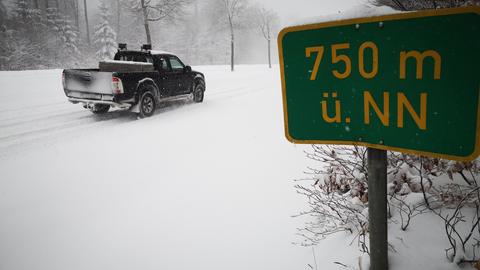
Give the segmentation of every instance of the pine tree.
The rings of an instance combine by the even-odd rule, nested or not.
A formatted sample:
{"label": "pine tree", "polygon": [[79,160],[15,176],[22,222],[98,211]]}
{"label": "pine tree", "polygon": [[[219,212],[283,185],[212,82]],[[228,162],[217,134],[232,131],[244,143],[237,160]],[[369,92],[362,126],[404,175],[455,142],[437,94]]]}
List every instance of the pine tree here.
{"label": "pine tree", "polygon": [[59,62],[64,64],[69,63],[72,61],[76,62],[80,52],[78,49],[79,38],[78,37],[78,31],[73,25],[69,17],[60,15],[57,9],[53,7],[47,9],[47,25],[50,31],[50,34],[54,36],[54,42],[56,43],[49,46],[54,48],[54,62],[58,64]]}
{"label": "pine tree", "polygon": [[14,11],[15,15],[19,17],[23,23],[26,23],[29,16],[29,9],[28,4],[26,0],[18,0],[15,2]]}
{"label": "pine tree", "polygon": [[16,20],[17,20],[21,23],[28,28],[35,27],[41,24],[41,13],[39,9],[31,8],[29,6],[28,1],[24,0],[16,0],[14,4],[13,12]]}
{"label": "pine tree", "polygon": [[113,59],[113,58],[117,50],[116,33],[110,25],[109,18],[110,14],[108,9],[104,1],[101,1],[99,6],[100,12],[100,22],[95,26],[94,31],[94,38],[93,36],[94,43],[98,48],[96,55],[100,60]]}
{"label": "pine tree", "polygon": [[5,22],[7,18],[7,10],[3,2],[3,0],[0,0],[0,25],[3,25]]}
{"label": "pine tree", "polygon": [[61,22],[60,27],[61,39],[63,43],[63,46],[67,53],[68,54],[78,55],[80,53],[77,46],[79,40],[78,37],[78,32],[72,24],[72,21],[70,20],[68,16],[63,16],[60,22]]}

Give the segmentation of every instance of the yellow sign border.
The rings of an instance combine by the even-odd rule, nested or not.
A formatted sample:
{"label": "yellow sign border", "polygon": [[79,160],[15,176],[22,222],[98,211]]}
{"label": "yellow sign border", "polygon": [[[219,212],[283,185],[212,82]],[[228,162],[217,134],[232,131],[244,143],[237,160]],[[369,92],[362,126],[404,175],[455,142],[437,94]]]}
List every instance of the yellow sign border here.
{"label": "yellow sign border", "polygon": [[297,140],[292,138],[289,133],[288,124],[288,119],[286,95],[286,89],[284,69],[283,52],[282,42],[284,37],[287,33],[308,30],[337,26],[384,21],[399,20],[415,18],[439,16],[456,14],[473,13],[480,15],[480,6],[471,6],[469,7],[452,8],[444,9],[419,11],[417,12],[402,13],[364,18],[358,18],[334,21],[296,26],[289,27],[282,29],[278,36],[277,42],[278,44],[280,67],[281,77],[282,93],[284,120],[285,135],[288,141],[299,144],[330,144],[353,145],[357,145],[385,150],[396,151],[411,154],[434,157],[466,162],[473,160],[480,155],[480,93],[477,108],[477,122],[475,146],[473,153],[467,156],[458,156],[442,154],[432,152],[420,151],[396,147],[392,147],[378,144],[354,141],[335,141],[313,140]]}

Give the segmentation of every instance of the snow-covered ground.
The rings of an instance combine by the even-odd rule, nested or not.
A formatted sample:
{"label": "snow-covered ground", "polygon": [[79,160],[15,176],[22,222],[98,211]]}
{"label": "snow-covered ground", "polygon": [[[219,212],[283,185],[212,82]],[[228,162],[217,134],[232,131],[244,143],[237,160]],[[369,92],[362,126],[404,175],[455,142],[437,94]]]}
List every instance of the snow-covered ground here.
{"label": "snow-covered ground", "polygon": [[[61,70],[0,72],[0,270],[142,269],[195,270],[236,269],[242,270],[351,269],[368,269],[368,257],[360,254],[353,235],[338,234],[328,237],[312,250],[291,244],[302,240],[294,234],[305,220],[290,217],[307,208],[304,199],[295,193],[293,179],[300,178],[309,162],[302,151],[309,147],[292,145],[284,137],[279,70],[260,66],[238,66],[233,74],[227,66],[204,66],[193,68],[206,73],[207,89],[204,104],[174,103],[158,110],[153,117],[139,120],[130,112],[114,111],[102,116],[95,116],[78,105],[68,103],[61,88]],[[457,269],[445,257],[444,248],[448,247],[441,221],[431,213],[414,217],[406,232],[400,231],[399,216],[394,216],[389,225],[390,257],[391,269]]]}
{"label": "snow-covered ground", "polygon": [[226,66],[207,66],[193,68],[205,73],[207,85],[205,100],[202,104],[175,104],[161,109],[151,118],[139,120],[131,113],[115,111],[103,116],[95,116],[80,106],[68,103],[61,88],[61,70],[0,72],[0,269],[10,270],[27,269],[203,269],[207,270],[222,269],[304,269],[312,257],[312,251],[293,245],[295,229],[301,221],[290,217],[303,207],[303,200],[294,193],[292,180],[302,173],[305,158],[301,147],[290,144],[284,137],[279,73],[277,68],[269,69],[265,66],[238,66],[236,72],[231,73]]}

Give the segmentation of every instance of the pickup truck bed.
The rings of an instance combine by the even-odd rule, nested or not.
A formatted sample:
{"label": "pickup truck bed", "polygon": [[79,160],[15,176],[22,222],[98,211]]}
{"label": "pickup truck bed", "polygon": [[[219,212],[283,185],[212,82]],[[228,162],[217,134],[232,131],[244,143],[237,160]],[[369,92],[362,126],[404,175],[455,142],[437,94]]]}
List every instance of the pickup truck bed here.
{"label": "pickup truck bed", "polygon": [[[134,91],[127,91],[136,86],[136,82],[149,75],[147,72],[116,72],[100,71],[100,69],[70,69],[68,70],[64,70],[64,91],[69,100],[75,103],[80,102],[90,104],[108,104],[108,105],[124,109],[130,108],[134,102]],[[121,80],[122,85],[124,89],[123,93],[119,92],[114,93],[113,82],[113,78],[117,78]]]}

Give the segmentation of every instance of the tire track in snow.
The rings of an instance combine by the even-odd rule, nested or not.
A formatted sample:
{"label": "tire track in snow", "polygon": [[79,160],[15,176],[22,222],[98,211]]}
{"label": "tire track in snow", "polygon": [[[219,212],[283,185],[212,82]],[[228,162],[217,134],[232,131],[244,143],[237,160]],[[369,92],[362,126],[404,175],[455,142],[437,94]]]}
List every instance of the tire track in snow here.
{"label": "tire track in snow", "polygon": [[54,111],[50,111],[39,114],[30,115],[11,118],[4,119],[0,119],[0,129],[2,129],[16,126],[26,124],[33,123],[44,120],[51,120],[57,118],[63,117],[68,118],[68,116],[73,116],[79,114],[84,114],[84,111],[74,111],[70,108],[66,109],[58,110]]}
{"label": "tire track in snow", "polygon": [[54,106],[65,105],[65,102],[53,102],[55,103],[44,104],[40,104],[33,107],[17,107],[13,109],[0,110],[0,114],[7,112],[10,113],[19,111],[23,111],[30,110],[42,107],[49,107]]}
{"label": "tire track in snow", "polygon": [[[99,127],[107,128],[110,124],[131,122],[136,119],[135,114],[127,111],[113,111],[103,115],[94,115],[78,106],[78,111],[70,104],[63,102],[56,102],[54,103],[42,104],[29,108],[27,112],[23,109],[3,110],[0,114],[0,158],[8,155],[12,153],[28,151],[28,146],[39,144],[44,144],[54,143],[61,136],[72,135],[75,137],[89,132]],[[216,101],[254,94],[269,88],[267,86],[257,84],[253,87],[250,83],[245,83],[244,85],[226,88],[213,88],[207,91],[205,97],[206,101]],[[188,103],[176,102],[171,102],[165,107],[158,107],[156,114],[167,112],[184,106]],[[12,117],[1,118],[7,115],[15,115]],[[15,112],[26,112],[18,114]],[[56,108],[49,110],[53,106]],[[204,109],[209,109],[207,105]]]}
{"label": "tire track in snow", "polygon": [[100,116],[94,115],[84,115],[78,118],[74,118],[67,121],[54,122],[51,126],[36,128],[31,128],[27,130],[18,131],[9,135],[0,137],[0,158],[7,156],[13,153],[20,153],[28,151],[31,146],[39,144],[47,146],[58,141],[60,137],[63,138],[67,137],[70,139],[81,136],[90,132],[97,132],[99,128],[108,128],[108,123],[114,124],[118,122],[123,123],[136,120],[136,117],[130,113],[130,117],[123,115],[125,112],[119,111],[115,111],[105,115]]}
{"label": "tire track in snow", "polygon": [[[53,130],[59,131],[64,127],[69,128],[67,127],[79,125],[79,127],[93,123],[98,123],[111,120],[120,120],[118,121],[127,120],[128,122],[127,118],[121,115],[127,113],[120,111],[114,111],[110,113],[103,115],[89,115],[84,112],[78,112],[73,114],[57,115],[53,115],[47,119],[47,121],[40,122],[38,126],[43,126],[40,128],[31,128],[25,131],[20,131],[10,135],[4,136],[0,135],[0,146],[2,141],[7,140],[10,138],[20,137],[25,135],[38,133],[42,133],[46,131]],[[48,124],[48,120],[53,119],[61,117],[60,121],[53,121]],[[73,116],[78,115],[80,116],[73,118],[64,117],[67,116]],[[26,121],[26,123],[30,123],[32,121]]]}

